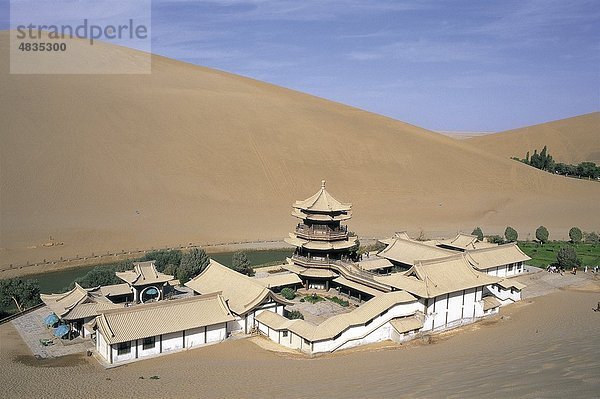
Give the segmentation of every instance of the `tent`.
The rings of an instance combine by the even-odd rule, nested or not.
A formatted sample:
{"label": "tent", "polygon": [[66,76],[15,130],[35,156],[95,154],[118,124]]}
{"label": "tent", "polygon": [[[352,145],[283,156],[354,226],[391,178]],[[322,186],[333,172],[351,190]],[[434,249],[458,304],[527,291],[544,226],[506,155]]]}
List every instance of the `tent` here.
{"label": "tent", "polygon": [[59,321],[59,320],[58,316],[54,313],[51,313],[43,319],[44,322],[46,326],[52,326],[56,325]]}
{"label": "tent", "polygon": [[69,333],[70,329],[69,326],[65,325],[59,325],[56,329],[55,327],[54,334],[55,336],[60,338],[65,336],[65,335]]}

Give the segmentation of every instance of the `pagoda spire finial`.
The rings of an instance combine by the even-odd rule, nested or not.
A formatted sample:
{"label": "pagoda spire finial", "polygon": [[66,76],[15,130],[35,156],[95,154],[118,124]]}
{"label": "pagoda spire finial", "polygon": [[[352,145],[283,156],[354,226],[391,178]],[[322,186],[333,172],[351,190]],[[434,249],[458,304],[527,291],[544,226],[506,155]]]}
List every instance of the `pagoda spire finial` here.
{"label": "pagoda spire finial", "polygon": [[324,180],[322,180],[321,183],[321,188],[324,189],[325,187],[325,185],[326,181]]}

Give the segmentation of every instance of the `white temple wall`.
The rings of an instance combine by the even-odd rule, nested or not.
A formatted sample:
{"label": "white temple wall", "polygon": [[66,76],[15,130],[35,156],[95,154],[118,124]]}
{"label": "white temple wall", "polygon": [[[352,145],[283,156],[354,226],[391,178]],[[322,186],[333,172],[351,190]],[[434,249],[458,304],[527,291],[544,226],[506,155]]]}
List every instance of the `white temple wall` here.
{"label": "white temple wall", "polygon": [[423,330],[425,331],[449,328],[458,324],[464,324],[463,322],[473,318],[483,316],[483,306],[481,302],[483,287],[478,287],[439,296],[429,299],[426,314]]}
{"label": "white temple wall", "polygon": [[[137,354],[138,358],[140,358],[155,355],[160,353],[160,336],[156,336],[158,337],[154,337],[154,347],[146,349],[144,349],[144,339],[138,339],[137,342]],[[135,350],[134,346],[131,350]]]}
{"label": "white temple wall", "polygon": [[99,354],[103,357],[106,362],[110,362],[110,354],[111,348],[106,341],[102,335],[98,333],[96,337],[96,350],[98,354]]}
{"label": "white temple wall", "polygon": [[206,337],[206,343],[218,342],[224,340],[226,337],[226,323],[221,323],[223,324],[219,324],[207,326]]}
{"label": "white temple wall", "polygon": [[183,348],[183,333],[182,331],[176,332],[162,335],[162,353],[177,350]]}
{"label": "white temple wall", "polygon": [[186,330],[185,335],[185,347],[188,348],[202,345],[206,343],[205,331],[205,327],[198,327],[188,330]]}

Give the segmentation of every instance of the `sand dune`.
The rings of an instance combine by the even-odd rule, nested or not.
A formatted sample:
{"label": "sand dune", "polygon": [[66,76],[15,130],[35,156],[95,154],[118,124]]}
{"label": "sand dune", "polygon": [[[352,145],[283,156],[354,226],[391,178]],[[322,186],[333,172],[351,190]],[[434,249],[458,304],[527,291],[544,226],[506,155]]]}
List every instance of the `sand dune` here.
{"label": "sand dune", "polygon": [[483,150],[508,158],[515,156],[523,159],[528,150],[533,154],[534,149],[541,150],[546,144],[550,153],[557,162],[576,164],[585,161],[590,161],[600,165],[600,112],[588,114],[541,124],[488,135],[474,137],[469,139],[469,143]]}
{"label": "sand dune", "polygon": [[[84,397],[88,398],[156,396],[168,392],[170,396],[225,398],[277,397],[378,398],[403,397],[450,398],[489,397],[493,398],[596,397],[600,387],[598,358],[599,354],[600,314],[590,311],[600,298],[597,287],[593,291],[581,292],[562,291],[501,309],[502,319],[485,321],[436,337],[431,345],[414,342],[400,347],[389,343],[312,359],[292,354],[279,354],[265,351],[248,340],[238,340],[144,361],[105,371],[94,359],[82,355],[46,360],[35,360],[10,323],[0,326],[0,383],[15,397]],[[156,375],[160,380],[149,380]]]}
{"label": "sand dune", "polygon": [[[330,192],[343,201],[354,202],[354,217],[349,227],[363,236],[384,236],[401,229],[450,234],[480,225],[488,232],[502,232],[507,224],[513,225],[524,238],[542,223],[548,227],[553,238],[565,234],[573,224],[589,230],[600,227],[600,184],[556,177],[418,127],[319,98],[234,75],[153,55],[152,75],[9,75],[7,58],[8,34],[1,34],[0,51],[3,55],[0,78],[1,202],[1,265],[124,249],[146,248],[192,242],[200,243],[247,240],[281,239],[295,223],[290,214],[292,201],[313,195],[324,178]],[[138,52],[106,45],[94,48],[111,60],[117,55],[135,62]],[[65,245],[42,248],[50,235]]]}

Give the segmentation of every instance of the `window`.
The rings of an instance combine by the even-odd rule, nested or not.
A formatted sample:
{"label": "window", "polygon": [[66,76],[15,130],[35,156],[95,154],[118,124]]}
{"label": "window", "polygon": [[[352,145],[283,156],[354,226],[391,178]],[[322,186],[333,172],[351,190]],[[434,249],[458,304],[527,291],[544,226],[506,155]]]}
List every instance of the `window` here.
{"label": "window", "polygon": [[283,331],[282,334],[283,337],[287,337],[288,335],[288,331],[286,330],[287,331]]}
{"label": "window", "polygon": [[509,264],[508,269],[508,271],[512,271],[514,267],[514,264],[510,263],[512,264]]}
{"label": "window", "polygon": [[129,342],[118,343],[117,354],[120,355],[129,354],[131,351],[131,343]]}
{"label": "window", "polygon": [[143,343],[143,350],[153,349],[155,346],[155,337],[147,337],[149,338],[144,338]]}

